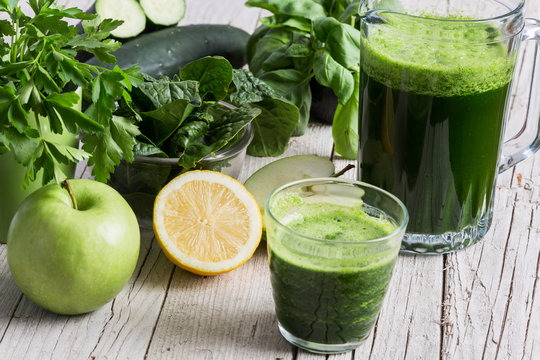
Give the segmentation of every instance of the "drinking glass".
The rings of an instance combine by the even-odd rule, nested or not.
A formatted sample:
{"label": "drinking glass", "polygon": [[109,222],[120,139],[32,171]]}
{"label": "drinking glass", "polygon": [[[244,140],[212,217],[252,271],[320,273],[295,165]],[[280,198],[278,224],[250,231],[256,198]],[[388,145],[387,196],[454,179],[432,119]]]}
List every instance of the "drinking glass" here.
{"label": "drinking glass", "polygon": [[272,288],[280,333],[291,343],[312,352],[331,354],[352,350],[368,337],[375,322],[389,283],[408,219],[407,211],[402,202],[388,192],[367,184],[351,180],[328,178],[302,180],[286,184],[272,192],[267,199],[265,218]]}
{"label": "drinking glass", "polygon": [[[503,136],[509,109],[509,97],[517,54],[522,40],[536,40],[538,50],[540,37],[540,22],[524,18],[522,1],[479,0],[473,1],[439,0],[361,1],[360,10],[361,42],[358,179],[388,190],[404,202],[410,214],[410,220],[401,250],[422,253],[444,253],[464,248],[480,240],[488,230],[492,222],[494,193],[497,175],[535,152],[540,147],[539,116],[531,111],[521,133],[504,143]],[[535,104],[539,99],[532,98],[529,104]],[[540,67],[540,56],[534,60]]]}

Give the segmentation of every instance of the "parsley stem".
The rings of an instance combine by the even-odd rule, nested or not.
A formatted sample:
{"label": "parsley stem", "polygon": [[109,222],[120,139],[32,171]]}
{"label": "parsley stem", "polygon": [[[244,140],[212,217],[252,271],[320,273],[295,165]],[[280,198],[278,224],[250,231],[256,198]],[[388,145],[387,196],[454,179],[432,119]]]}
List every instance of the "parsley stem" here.
{"label": "parsley stem", "polygon": [[74,194],[70,184],[69,183],[67,179],[60,184],[68,191],[68,192],[70,196],[75,210],[78,210],[77,202]]}

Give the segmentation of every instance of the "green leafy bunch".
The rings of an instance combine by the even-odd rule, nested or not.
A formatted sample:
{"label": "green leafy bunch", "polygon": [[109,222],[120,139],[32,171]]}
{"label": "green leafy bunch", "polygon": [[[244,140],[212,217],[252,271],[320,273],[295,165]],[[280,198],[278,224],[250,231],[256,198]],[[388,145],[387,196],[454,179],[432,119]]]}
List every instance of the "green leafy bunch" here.
{"label": "green leafy bunch", "polygon": [[297,129],[297,134],[302,134],[307,127],[311,104],[310,80],[314,77],[320,85],[331,88],[337,97],[338,105],[334,115],[332,132],[336,151],[346,158],[355,159],[357,150],[360,46],[360,33],[358,29],[358,12],[360,0],[251,0],[246,2],[247,6],[263,8],[275,14],[261,19],[262,25],[254,32],[249,41],[247,51],[249,68],[255,74],[300,108],[300,119]]}
{"label": "green leafy bunch", "polygon": [[[63,8],[48,0],[32,0],[28,2],[34,14],[30,17],[22,12],[18,0],[0,0],[0,12],[6,20],[0,20],[0,114],[0,154],[12,152],[16,161],[26,167],[23,188],[35,180],[38,173],[43,170],[42,183],[46,184],[52,180],[59,182],[66,178],[60,165],[76,163],[87,158],[97,180],[106,181],[114,167],[122,157],[133,159],[133,137],[139,133],[136,126],[127,119],[117,119],[112,116],[118,98],[129,100],[129,94],[132,84],[139,81],[137,69],[121,70],[117,68],[109,70],[79,62],[76,58],[78,51],[88,51],[104,62],[115,63],[115,57],[109,53],[119,48],[120,43],[108,38],[111,31],[120,25],[121,21],[106,19],[101,22],[93,15],[76,8]],[[74,137],[82,133],[84,134],[82,150],[75,144],[67,145],[58,138],[60,134],[71,133]],[[65,19],[82,20],[83,31],[81,35],[75,26],[69,25]],[[81,110],[81,91],[87,94],[89,105]]]}
{"label": "green leafy bunch", "polygon": [[255,136],[248,149],[251,154],[280,155],[286,148],[288,140],[298,122],[299,112],[297,107],[275,93],[273,89],[246,70],[233,69],[231,64],[223,57],[206,57],[193,61],[185,66],[172,78],[164,76],[156,79],[144,74],[144,81],[134,86],[131,92],[131,102],[121,101],[119,108],[115,115],[135,119],[141,132],[136,138],[135,155],[144,156],[178,158],[178,165],[186,169],[197,168],[203,158],[235,142],[247,125],[251,123],[254,129]]}

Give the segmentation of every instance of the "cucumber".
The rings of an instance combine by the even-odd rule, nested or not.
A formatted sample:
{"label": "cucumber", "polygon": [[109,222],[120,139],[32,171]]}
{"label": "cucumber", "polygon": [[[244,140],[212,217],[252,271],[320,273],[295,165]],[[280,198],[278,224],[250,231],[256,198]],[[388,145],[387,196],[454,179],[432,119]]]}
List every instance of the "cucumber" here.
{"label": "cucumber", "polygon": [[137,36],[145,29],[146,23],[146,15],[137,0],[96,0],[95,6],[95,10],[101,19],[111,18],[112,19],[125,21],[124,23],[110,33],[116,38],[129,38]]}
{"label": "cucumber", "polygon": [[[168,28],[148,34],[144,34],[124,43],[118,50],[113,53],[117,60],[116,64],[123,69],[136,65],[140,67],[141,71],[156,78],[162,75],[172,76],[177,73],[181,67],[194,60],[207,56],[224,56],[235,68],[239,68],[246,64],[245,48],[250,35],[241,29],[228,25],[202,24]],[[115,64],[100,63],[96,58],[92,58],[87,63],[112,68]]]}
{"label": "cucumber", "polygon": [[186,8],[185,0],[140,0],[140,4],[148,19],[153,23],[157,25],[163,25],[165,26],[177,24],[184,16]]}

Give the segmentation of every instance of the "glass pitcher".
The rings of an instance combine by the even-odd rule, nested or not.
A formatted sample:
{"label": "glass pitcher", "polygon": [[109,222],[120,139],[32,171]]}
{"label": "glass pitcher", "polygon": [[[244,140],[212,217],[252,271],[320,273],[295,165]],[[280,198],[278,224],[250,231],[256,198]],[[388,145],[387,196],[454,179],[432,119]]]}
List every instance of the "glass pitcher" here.
{"label": "glass pitcher", "polygon": [[[523,132],[505,142],[503,138],[514,69],[521,40],[536,40],[538,50],[540,37],[540,21],[523,18],[524,1],[479,0],[475,1],[435,0],[384,0],[380,1],[362,1],[360,8],[361,41],[358,179],[388,190],[404,202],[411,215],[401,250],[422,253],[443,253],[461,249],[479,241],[489,229],[492,221],[494,192],[497,175],[535,152],[540,147],[539,116],[530,112]],[[538,97],[531,97],[530,104],[540,101]],[[535,61],[540,69],[539,55]]]}

